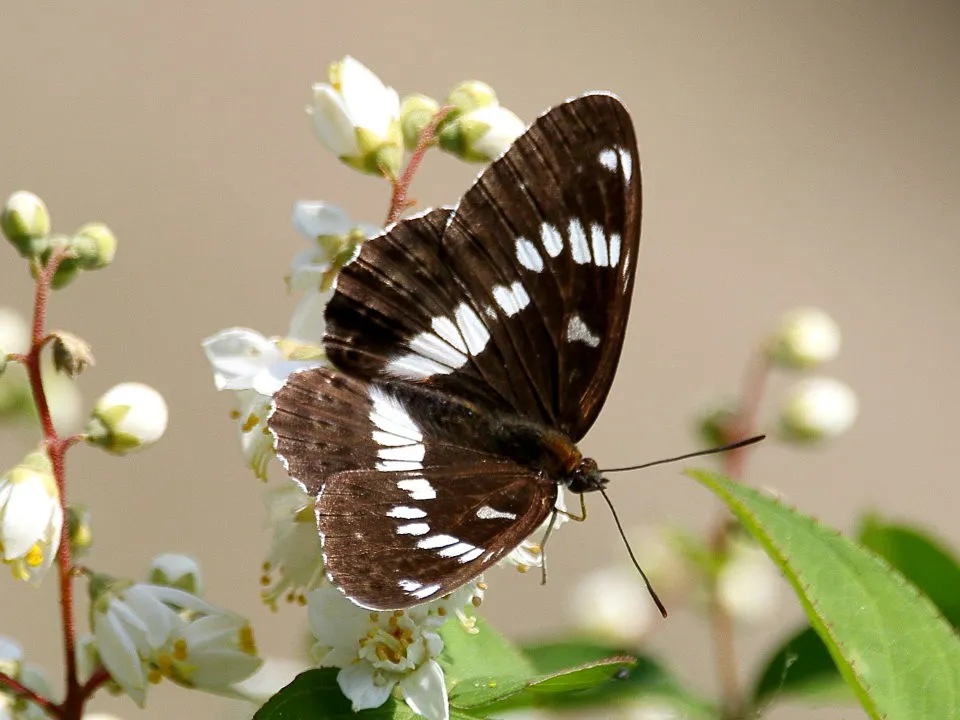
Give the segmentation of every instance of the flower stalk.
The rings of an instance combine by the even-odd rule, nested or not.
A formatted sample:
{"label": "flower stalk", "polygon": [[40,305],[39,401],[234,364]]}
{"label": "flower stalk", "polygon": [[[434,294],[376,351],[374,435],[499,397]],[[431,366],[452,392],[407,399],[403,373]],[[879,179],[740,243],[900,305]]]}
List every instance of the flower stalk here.
{"label": "flower stalk", "polygon": [[403,212],[410,207],[411,203],[408,197],[409,189],[414,176],[430,146],[434,142],[437,128],[454,109],[453,107],[448,105],[440,108],[421,133],[417,145],[401,175],[397,180],[391,181],[393,186],[389,210],[386,219],[385,225],[389,226],[399,220]]}

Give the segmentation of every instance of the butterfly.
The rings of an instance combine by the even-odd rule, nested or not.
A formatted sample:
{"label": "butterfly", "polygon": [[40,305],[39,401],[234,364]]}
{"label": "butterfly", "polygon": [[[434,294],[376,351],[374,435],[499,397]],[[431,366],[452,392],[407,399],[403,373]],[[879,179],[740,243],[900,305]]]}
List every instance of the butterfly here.
{"label": "butterfly", "polygon": [[332,366],[294,372],[274,397],[268,427],[287,473],[316,499],[316,513],[327,576],[355,604],[373,610],[399,610],[443,596],[472,580],[516,548],[554,513],[561,485],[576,493],[602,489],[606,482],[595,463],[576,447],[597,418],[615,376],[631,303],[640,236],[641,204],[640,162],[631,117],[615,95],[592,92],[548,110],[481,174],[455,207],[434,209],[399,221],[362,245],[357,257],[341,270],[325,314],[324,350]]}

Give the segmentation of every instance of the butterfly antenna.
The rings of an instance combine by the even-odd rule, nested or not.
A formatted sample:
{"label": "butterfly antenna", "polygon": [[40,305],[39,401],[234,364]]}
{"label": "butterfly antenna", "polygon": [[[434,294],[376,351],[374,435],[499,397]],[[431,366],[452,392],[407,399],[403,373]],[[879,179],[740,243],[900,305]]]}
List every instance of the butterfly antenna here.
{"label": "butterfly antenna", "polygon": [[765,439],[766,435],[757,435],[746,439],[716,447],[704,450],[697,451],[673,457],[645,463],[639,465],[608,469],[604,469],[599,472],[603,473],[610,473],[637,470],[659,465],[671,463],[687,459],[715,454],[734,450],[757,443]]}
{"label": "butterfly antenna", "polygon": [[600,487],[599,491],[611,511],[614,520],[619,533],[627,549],[630,558],[633,564],[641,576],[652,599],[656,605],[663,618],[666,618],[668,614],[666,609],[638,561],[629,543],[613,504],[609,498],[605,490]]}

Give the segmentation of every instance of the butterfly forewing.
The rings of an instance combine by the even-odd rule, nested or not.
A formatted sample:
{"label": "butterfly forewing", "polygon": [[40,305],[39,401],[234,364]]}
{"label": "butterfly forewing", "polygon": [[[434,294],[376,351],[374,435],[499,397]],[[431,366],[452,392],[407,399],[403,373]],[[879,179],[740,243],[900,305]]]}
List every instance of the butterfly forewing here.
{"label": "butterfly forewing", "polygon": [[[496,161],[484,171],[453,212],[443,232],[418,233],[420,245],[404,252],[407,243],[417,243],[406,220],[364,246],[357,260],[341,271],[337,294],[328,307],[326,344],[331,361],[343,370],[369,378],[403,378],[427,384],[495,411],[508,412],[560,429],[578,441],[594,421],[612,383],[629,310],[640,229],[641,202],[638,153],[629,114],[614,96],[594,93],[568,102],[544,114]],[[374,305],[396,308],[396,316],[385,321],[398,329],[386,343],[354,307]],[[393,266],[382,265],[380,244],[392,247]],[[393,282],[381,282],[385,271]]]}

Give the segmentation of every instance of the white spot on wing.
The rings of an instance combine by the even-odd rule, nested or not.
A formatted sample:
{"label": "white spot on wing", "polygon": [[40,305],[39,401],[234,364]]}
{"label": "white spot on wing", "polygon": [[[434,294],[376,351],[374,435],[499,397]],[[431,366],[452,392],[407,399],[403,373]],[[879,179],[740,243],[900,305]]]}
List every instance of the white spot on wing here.
{"label": "white spot on wing", "polygon": [[580,316],[575,315],[570,318],[567,328],[567,334],[566,338],[568,342],[582,342],[589,346],[594,348],[599,346],[601,338],[593,333],[590,330]]}
{"label": "white spot on wing", "polygon": [[458,562],[462,564],[473,561],[482,554],[483,554],[484,550],[483,548],[476,548],[463,555],[459,558]]}
{"label": "white spot on wing", "polygon": [[612,172],[617,170],[618,164],[618,156],[616,148],[606,148],[599,153],[598,160],[603,167]]}
{"label": "white spot on wing", "polygon": [[417,425],[399,402],[393,397],[374,384],[369,387],[369,395],[372,406],[369,417],[370,421],[381,431],[417,443],[421,442],[423,437]]}
{"label": "white spot on wing", "polygon": [[563,247],[563,241],[562,236],[556,227],[548,223],[543,223],[541,230],[541,239],[545,249],[550,256],[555,258],[559,255]]}
{"label": "white spot on wing", "polygon": [[462,353],[467,352],[467,347],[461,334],[456,325],[449,318],[440,316],[432,319],[431,326],[437,335]]}
{"label": "white spot on wing", "polygon": [[417,477],[413,478],[407,478],[400,481],[397,484],[398,489],[404,490],[408,492],[411,499],[416,500],[428,500],[437,498],[436,491],[430,483],[423,477]]}
{"label": "white spot on wing", "polygon": [[417,523],[409,523],[405,525],[398,526],[395,533],[402,535],[406,534],[418,536],[424,535],[430,531],[430,528],[428,524],[423,522]]}
{"label": "white spot on wing", "polygon": [[444,374],[450,374],[456,369],[413,353],[408,353],[391,360],[385,367],[386,372],[399,377],[416,380]]}
{"label": "white spot on wing", "polygon": [[393,446],[408,445],[410,440],[392,433],[376,430],[371,434],[374,440],[379,446]]}
{"label": "white spot on wing", "polygon": [[608,265],[608,255],[607,240],[603,228],[600,224],[595,223],[591,225],[591,247],[595,264],[600,267],[604,267]]}
{"label": "white spot on wing", "polygon": [[379,471],[389,472],[412,471],[422,470],[422,463],[415,461],[389,460],[383,460],[376,462],[375,469]]}
{"label": "white spot on wing", "polygon": [[433,584],[416,590],[411,594],[420,599],[424,599],[434,594],[441,588],[441,584]]}
{"label": "white spot on wing", "polygon": [[489,506],[485,505],[479,508],[476,512],[476,517],[483,519],[508,519],[513,520],[518,516],[514,513],[499,511]]}
{"label": "white spot on wing", "polygon": [[425,446],[421,443],[401,446],[389,447],[383,447],[378,450],[378,457],[385,460],[396,460],[421,463],[425,455]]}
{"label": "white spot on wing", "polygon": [[459,329],[466,342],[466,348],[471,355],[476,355],[484,349],[490,338],[490,334],[481,319],[473,309],[465,303],[461,303],[455,310],[455,315]]}
{"label": "white spot on wing", "polygon": [[498,305],[501,309],[508,317],[512,317],[529,304],[530,298],[522,284],[518,280],[509,286],[502,285],[494,287],[492,293]]}
{"label": "white spot on wing", "polygon": [[462,541],[442,549],[437,553],[442,557],[456,557],[472,551],[477,548],[471,544]]}
{"label": "white spot on wing", "polygon": [[395,506],[386,513],[387,517],[399,519],[418,519],[426,517],[427,513],[421,509],[407,506]]}
{"label": "white spot on wing", "polygon": [[585,231],[582,224],[575,218],[570,221],[568,229],[572,259],[579,264],[583,264],[591,262],[591,257]]}
{"label": "white spot on wing", "polygon": [[621,148],[618,150],[620,158],[623,176],[624,176],[625,183],[630,183],[632,174],[632,156],[628,150]]}
{"label": "white spot on wing", "polygon": [[411,593],[422,587],[422,583],[413,580],[407,579],[402,579],[398,581],[398,585],[406,592]]}
{"label": "white spot on wing", "polygon": [[522,237],[518,237],[516,241],[516,249],[517,259],[520,264],[527,269],[538,273],[542,271],[544,267],[543,260],[535,246],[528,240]]}
{"label": "white spot on wing", "polygon": [[452,536],[444,534],[437,534],[418,541],[417,547],[421,549],[435,549],[444,547],[458,543],[458,539]]}
{"label": "white spot on wing", "polygon": [[619,258],[621,249],[621,236],[617,233],[612,233],[609,238],[609,261],[610,267],[616,267],[619,262]]}

